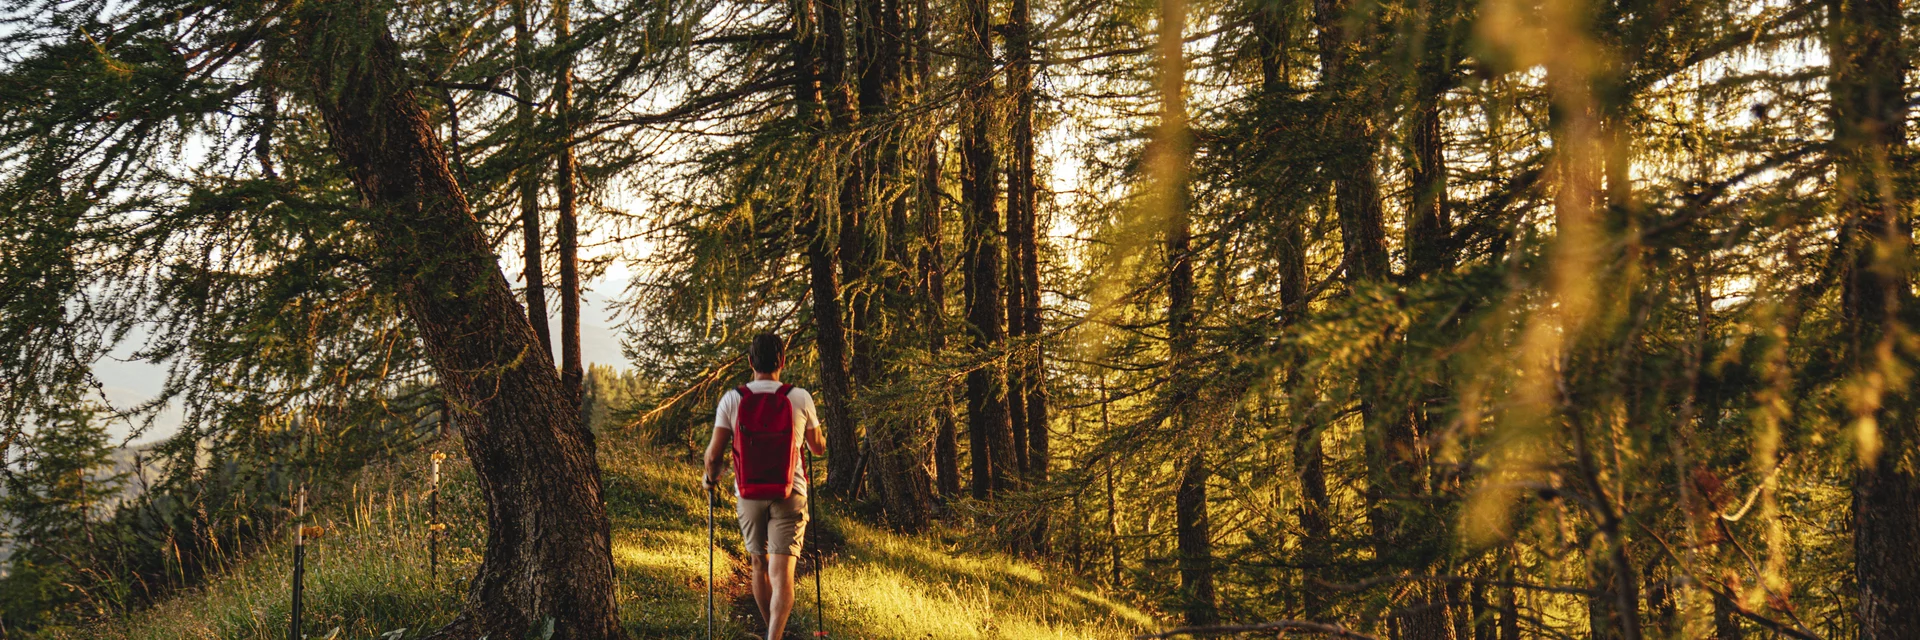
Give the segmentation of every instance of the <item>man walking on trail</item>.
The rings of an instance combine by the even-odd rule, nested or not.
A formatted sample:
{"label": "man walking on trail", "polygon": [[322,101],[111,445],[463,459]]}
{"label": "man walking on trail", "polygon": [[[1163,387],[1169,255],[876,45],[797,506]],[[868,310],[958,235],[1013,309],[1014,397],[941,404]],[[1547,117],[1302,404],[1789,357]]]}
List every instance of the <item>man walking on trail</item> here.
{"label": "man walking on trail", "polygon": [[705,453],[704,483],[710,492],[717,483],[720,460],[729,449],[733,451],[738,520],[752,567],[752,592],[767,627],[766,639],[780,640],[794,603],[794,577],[808,521],[807,475],[799,461],[802,439],[814,455],[824,455],[825,446],[813,400],[806,390],[778,381],[785,363],[783,339],[765,332],[753,338],[748,355],[754,373],[752,381],[723,395],[718,405],[710,444]]}

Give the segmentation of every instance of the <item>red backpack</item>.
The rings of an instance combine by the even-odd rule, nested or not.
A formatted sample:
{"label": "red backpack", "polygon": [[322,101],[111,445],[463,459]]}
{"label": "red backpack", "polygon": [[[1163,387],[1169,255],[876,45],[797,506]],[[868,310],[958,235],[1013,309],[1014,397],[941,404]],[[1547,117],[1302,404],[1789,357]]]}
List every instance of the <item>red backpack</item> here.
{"label": "red backpack", "polygon": [[781,500],[791,496],[793,471],[798,463],[798,450],[795,445],[792,409],[788,396],[793,385],[783,385],[773,394],[756,394],[744,385],[737,389],[740,399],[733,442],[735,473],[741,498],[756,500]]}

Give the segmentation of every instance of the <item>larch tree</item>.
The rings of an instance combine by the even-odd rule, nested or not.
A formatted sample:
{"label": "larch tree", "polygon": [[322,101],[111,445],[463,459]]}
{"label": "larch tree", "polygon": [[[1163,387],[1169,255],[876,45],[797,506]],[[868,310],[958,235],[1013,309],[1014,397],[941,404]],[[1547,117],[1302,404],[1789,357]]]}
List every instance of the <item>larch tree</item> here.
{"label": "larch tree", "polygon": [[458,411],[471,416],[460,433],[488,503],[488,543],[460,618],[438,632],[441,638],[520,635],[548,618],[570,638],[624,638],[614,597],[610,530],[593,437],[579,420],[579,410],[510,290],[418,103],[386,24],[387,14],[370,2],[305,8],[290,25],[310,98],[324,120],[330,146],[372,213],[367,219],[379,240],[374,275],[394,279],[408,315],[419,328],[429,358]]}
{"label": "larch tree", "polygon": [[543,349],[551,353],[551,339],[545,290],[544,237],[540,201],[540,179],[544,172],[540,169],[544,155],[534,143],[536,122],[532,55],[534,35],[528,4],[532,0],[513,0],[514,35],[514,68],[515,89],[521,99],[515,106],[516,123],[521,137],[521,166],[518,171],[517,180],[522,236],[522,271],[524,280],[527,314]]}
{"label": "larch tree", "polygon": [[[965,314],[971,347],[983,358],[995,359],[1005,343],[1004,283],[1001,271],[1002,251],[998,202],[999,173],[992,133],[994,115],[989,102],[994,93],[991,3],[987,0],[967,0],[960,76],[966,108],[960,142],[962,149],[961,197],[964,225],[962,259],[965,283]],[[969,455],[971,462],[971,494],[977,499],[986,499],[1012,486],[1014,468],[1012,431],[1008,411],[1006,370],[990,361],[981,363],[966,374]]]}

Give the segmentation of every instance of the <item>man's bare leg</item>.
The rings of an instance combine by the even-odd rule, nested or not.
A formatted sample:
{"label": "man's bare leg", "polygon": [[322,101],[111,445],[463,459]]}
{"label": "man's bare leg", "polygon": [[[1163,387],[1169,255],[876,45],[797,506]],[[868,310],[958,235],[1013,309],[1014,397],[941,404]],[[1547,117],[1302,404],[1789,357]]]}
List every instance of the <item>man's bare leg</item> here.
{"label": "man's bare leg", "polygon": [[768,579],[767,562],[767,556],[763,554],[750,554],[751,578],[750,583],[752,592],[763,621],[770,621],[770,604],[772,589]]}
{"label": "man's bare leg", "polygon": [[794,604],[794,577],[796,563],[794,556],[785,554],[770,554],[763,566],[767,567],[771,593],[768,624],[767,640],[780,640],[784,634],[784,629]]}

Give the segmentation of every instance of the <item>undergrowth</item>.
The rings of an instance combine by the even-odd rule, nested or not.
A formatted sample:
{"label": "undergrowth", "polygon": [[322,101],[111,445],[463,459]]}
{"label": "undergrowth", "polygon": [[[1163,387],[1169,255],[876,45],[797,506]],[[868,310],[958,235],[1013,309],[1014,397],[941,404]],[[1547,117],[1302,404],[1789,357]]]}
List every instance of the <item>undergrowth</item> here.
{"label": "undergrowth", "polygon": [[[956,530],[904,537],[824,509],[809,536],[831,547],[822,580],[829,637],[912,640],[986,638],[1120,638],[1153,626],[1152,617],[1077,582],[1048,576],[1033,565],[1007,556],[958,551]],[[464,582],[481,560],[483,511],[470,469],[450,442],[440,510],[449,529],[439,544],[441,562],[436,576],[429,570],[425,457],[363,471],[346,504],[321,505],[308,521],[327,530],[308,546],[304,604],[306,636],[347,638],[414,638],[454,618],[463,597]],[[724,498],[715,511],[717,545],[707,546],[706,510],[693,465],[644,446],[602,438],[603,479],[613,527],[613,549],[623,621],[635,638],[704,638],[708,553],[712,550],[717,577],[718,638],[746,638],[759,629],[747,591],[732,506]],[[52,630],[52,638],[278,640],[287,638],[293,545],[286,541],[269,547],[198,589],[98,626]],[[788,636],[802,637],[819,623],[813,575],[804,567]]]}

